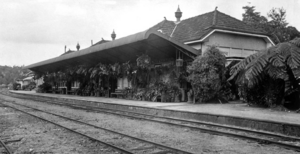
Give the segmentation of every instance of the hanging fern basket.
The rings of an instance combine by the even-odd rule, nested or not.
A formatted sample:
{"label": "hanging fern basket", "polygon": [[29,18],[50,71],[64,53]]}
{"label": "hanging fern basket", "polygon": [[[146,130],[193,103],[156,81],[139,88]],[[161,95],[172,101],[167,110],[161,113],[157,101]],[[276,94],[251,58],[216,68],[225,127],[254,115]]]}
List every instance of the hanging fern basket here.
{"label": "hanging fern basket", "polygon": [[148,55],[145,54],[141,55],[141,56],[137,58],[137,66],[144,68],[146,68],[150,66],[151,64],[151,59]]}

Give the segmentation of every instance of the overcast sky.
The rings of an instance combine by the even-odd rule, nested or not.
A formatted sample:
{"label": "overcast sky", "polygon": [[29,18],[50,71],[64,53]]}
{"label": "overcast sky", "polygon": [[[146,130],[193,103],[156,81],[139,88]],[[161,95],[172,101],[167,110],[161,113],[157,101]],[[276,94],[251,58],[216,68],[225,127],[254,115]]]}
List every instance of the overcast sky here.
{"label": "overcast sky", "polygon": [[188,18],[212,11],[218,6],[218,10],[224,13],[241,20],[243,11],[242,7],[249,4],[255,6],[257,11],[266,16],[268,11],[274,7],[283,7],[287,12],[287,20],[291,26],[293,26],[300,30],[300,22],[299,18],[300,10],[300,0],[0,0],[0,65],[6,65],[10,66],[17,65],[27,65],[58,56],[64,52],[64,46],[66,45],[68,49],[75,50],[77,42],[81,45],[81,49],[89,47],[92,39],[94,43],[102,39],[111,39],[110,35],[114,29],[118,38],[146,30],[161,21],[166,17],[169,20],[176,20],[174,14],[179,4],[183,15],[182,19]]}

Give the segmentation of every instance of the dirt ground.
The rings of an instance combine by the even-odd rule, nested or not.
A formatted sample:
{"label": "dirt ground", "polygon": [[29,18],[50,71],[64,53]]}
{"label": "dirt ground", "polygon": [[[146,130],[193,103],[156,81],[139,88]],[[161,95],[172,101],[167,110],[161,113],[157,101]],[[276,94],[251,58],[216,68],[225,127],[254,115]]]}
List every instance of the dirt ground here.
{"label": "dirt ground", "polygon": [[[89,112],[81,110],[72,109],[60,106],[50,105],[44,103],[7,97],[7,96],[0,95],[0,97],[5,99],[10,100],[27,105],[67,116],[93,124],[130,135],[143,138],[152,141],[163,144],[194,153],[225,154],[246,154],[250,153],[261,154],[272,154],[276,153],[281,154],[290,154],[297,153],[296,151],[288,150],[271,145],[259,144],[255,142],[223,136],[213,135],[179,127],[156,123],[152,122],[126,118],[112,115]],[[12,142],[8,144],[15,153],[115,153],[115,151],[109,151],[105,147],[90,141],[80,136],[68,132],[50,124],[45,123],[7,108],[0,107],[0,132],[1,138],[7,138],[10,140],[21,140],[17,142]]]}

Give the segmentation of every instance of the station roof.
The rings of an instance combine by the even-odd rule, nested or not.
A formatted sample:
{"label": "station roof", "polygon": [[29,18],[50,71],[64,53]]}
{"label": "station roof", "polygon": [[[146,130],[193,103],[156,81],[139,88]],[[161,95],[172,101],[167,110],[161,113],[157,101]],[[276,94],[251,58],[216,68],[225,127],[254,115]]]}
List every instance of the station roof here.
{"label": "station roof", "polygon": [[50,72],[57,71],[64,68],[68,66],[83,65],[81,64],[91,65],[95,65],[101,62],[106,64],[113,63],[122,63],[130,61],[134,61],[141,55],[145,53],[153,59],[167,59],[174,58],[175,60],[176,51],[180,51],[184,53],[182,58],[192,58],[198,55],[199,51],[172,38],[157,31],[157,29],[151,28],[151,29],[141,32],[108,42],[96,45],[77,51],[57,57],[36,63],[26,66],[25,69],[29,69],[33,71],[40,72]]}
{"label": "station roof", "polygon": [[229,30],[237,32],[249,33],[254,34],[264,35],[267,36],[267,34],[264,30],[260,29],[254,28],[251,26],[242,21],[228,15],[217,10],[215,10],[210,12],[193,17],[187,19],[181,20],[177,25],[174,21],[166,20],[163,21],[152,27],[155,27],[159,29],[164,33],[179,41],[182,42],[187,42],[195,40],[199,40],[203,38],[215,29]]}

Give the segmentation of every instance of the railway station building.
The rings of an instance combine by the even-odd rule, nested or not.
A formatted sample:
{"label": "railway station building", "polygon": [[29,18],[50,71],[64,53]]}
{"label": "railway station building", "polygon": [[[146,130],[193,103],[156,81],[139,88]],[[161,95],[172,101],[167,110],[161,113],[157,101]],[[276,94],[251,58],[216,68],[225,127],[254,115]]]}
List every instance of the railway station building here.
{"label": "railway station building", "polygon": [[[35,72],[37,78],[42,78],[52,86],[50,92],[58,92],[66,94],[72,94],[87,95],[109,97],[122,97],[139,99],[155,101],[170,101],[175,99],[176,95],[180,95],[179,101],[187,101],[186,95],[190,87],[189,83],[185,79],[185,72],[186,68],[197,56],[202,54],[211,46],[216,46],[226,57],[229,62],[233,60],[239,60],[275,44],[263,30],[255,29],[241,21],[221,12],[216,9],[210,12],[182,20],[182,13],[179,7],[175,13],[175,21],[165,19],[147,30],[121,38],[116,39],[116,35],[115,30],[112,34],[112,40],[102,40],[94,44],[87,48],[79,50],[81,45],[77,44],[77,51],[69,51],[57,57],[26,66],[29,69]],[[163,89],[171,89],[172,96],[165,97]]]}

